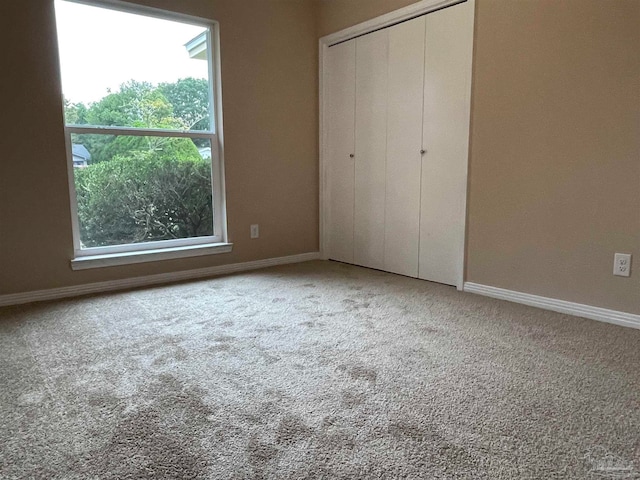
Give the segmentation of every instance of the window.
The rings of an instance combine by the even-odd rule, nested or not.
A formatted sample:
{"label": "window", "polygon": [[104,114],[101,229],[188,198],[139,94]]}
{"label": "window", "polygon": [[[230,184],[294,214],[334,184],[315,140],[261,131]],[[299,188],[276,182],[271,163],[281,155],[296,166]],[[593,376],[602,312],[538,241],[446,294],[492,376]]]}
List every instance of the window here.
{"label": "window", "polygon": [[221,136],[221,109],[217,47],[217,24],[119,2],[56,0],[56,17],[64,103],[65,131],[68,155],[75,256],[73,269],[229,251],[231,246],[226,243]]}

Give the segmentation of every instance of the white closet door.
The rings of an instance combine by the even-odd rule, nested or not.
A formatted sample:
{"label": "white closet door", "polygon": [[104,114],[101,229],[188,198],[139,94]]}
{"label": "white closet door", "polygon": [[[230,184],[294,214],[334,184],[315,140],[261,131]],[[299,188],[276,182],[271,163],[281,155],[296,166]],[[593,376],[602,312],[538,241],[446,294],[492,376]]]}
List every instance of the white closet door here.
{"label": "white closet door", "polygon": [[354,223],[354,263],[372,268],[383,269],[384,244],[386,152],[387,124],[387,51],[388,28],[356,39],[356,106],[355,151],[355,200]]}
{"label": "white closet door", "polygon": [[389,28],[387,135],[385,234],[384,257],[384,270],[413,277],[418,277],[420,202],[420,187],[422,135],[425,16]]}
{"label": "white closet door", "polygon": [[325,88],[324,105],[325,156],[327,168],[325,188],[325,194],[329,201],[325,219],[326,223],[327,241],[326,245],[328,258],[349,263],[353,263],[354,203],[354,152],[355,80],[355,39],[329,48],[325,56],[324,75]]}
{"label": "white closet door", "polygon": [[470,92],[473,34],[473,3],[467,2],[426,15],[425,87],[424,92],[424,147],[427,151],[422,160],[422,187],[420,233],[419,277],[425,279],[452,285],[458,284],[462,276],[464,252],[465,206],[466,199],[470,108]]}

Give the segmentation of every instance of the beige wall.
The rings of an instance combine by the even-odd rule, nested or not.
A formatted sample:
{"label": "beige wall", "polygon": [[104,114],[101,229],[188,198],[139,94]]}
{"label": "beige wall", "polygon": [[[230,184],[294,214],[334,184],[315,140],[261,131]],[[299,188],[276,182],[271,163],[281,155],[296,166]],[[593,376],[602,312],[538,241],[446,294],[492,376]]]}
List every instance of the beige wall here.
{"label": "beige wall", "polygon": [[[640,3],[636,0],[477,0],[476,18],[468,222],[467,281],[640,314],[640,83]],[[406,0],[320,0],[319,33],[325,35],[409,4]],[[636,267],[630,279],[612,276],[614,252],[634,253]]]}
{"label": "beige wall", "polygon": [[[469,281],[640,314],[640,28],[640,3],[636,0],[601,1],[597,0],[535,0],[511,2],[481,0],[478,5],[477,20],[469,211],[468,262],[467,275]],[[635,253],[636,268],[631,278],[613,277],[613,252]]]}
{"label": "beige wall", "polygon": [[376,17],[411,4],[417,0],[318,0],[319,7],[318,18],[318,28],[320,36],[324,36]]}
{"label": "beige wall", "polygon": [[[187,2],[148,0],[142,3],[218,20],[221,27],[226,169],[229,235],[234,245],[234,253],[73,272],[68,264],[73,254],[60,90],[52,0],[0,1],[0,42],[3,50],[0,60],[2,103],[0,141],[0,294],[4,294],[181,270],[318,251],[317,57],[316,4],[311,0],[266,1],[260,0],[191,0]],[[259,223],[261,239],[249,240],[249,225]]]}

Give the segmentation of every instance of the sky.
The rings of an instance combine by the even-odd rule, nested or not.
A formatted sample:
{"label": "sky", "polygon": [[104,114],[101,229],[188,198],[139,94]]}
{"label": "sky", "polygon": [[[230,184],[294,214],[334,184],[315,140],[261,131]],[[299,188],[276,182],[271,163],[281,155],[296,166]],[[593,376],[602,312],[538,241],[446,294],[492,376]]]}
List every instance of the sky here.
{"label": "sky", "polygon": [[172,82],[185,77],[208,78],[207,62],[190,58],[184,44],[204,31],[204,27],[127,13],[60,0],[56,0],[55,4],[63,90],[64,97],[74,103],[81,102],[86,104],[97,101],[106,95],[109,89],[116,91],[122,83],[132,79],[150,82],[155,85],[161,82]]}

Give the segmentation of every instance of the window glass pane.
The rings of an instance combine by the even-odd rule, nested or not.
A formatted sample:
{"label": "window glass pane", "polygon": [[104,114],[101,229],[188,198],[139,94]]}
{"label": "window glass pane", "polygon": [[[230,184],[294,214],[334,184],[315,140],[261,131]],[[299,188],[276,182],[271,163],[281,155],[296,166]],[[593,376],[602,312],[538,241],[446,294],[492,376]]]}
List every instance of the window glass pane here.
{"label": "window glass pane", "polygon": [[211,110],[207,31],[204,27],[60,0],[56,0],[56,13],[66,124],[193,130],[209,130]]}
{"label": "window glass pane", "polygon": [[210,140],[168,137],[119,136],[95,134],[72,134],[73,171],[76,191],[80,239],[82,248],[98,247],[187,238],[213,235],[211,145]]}

